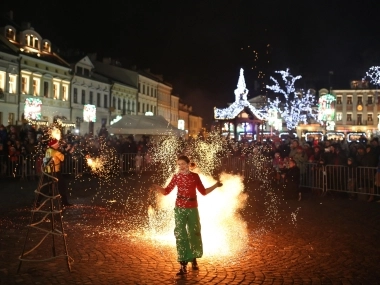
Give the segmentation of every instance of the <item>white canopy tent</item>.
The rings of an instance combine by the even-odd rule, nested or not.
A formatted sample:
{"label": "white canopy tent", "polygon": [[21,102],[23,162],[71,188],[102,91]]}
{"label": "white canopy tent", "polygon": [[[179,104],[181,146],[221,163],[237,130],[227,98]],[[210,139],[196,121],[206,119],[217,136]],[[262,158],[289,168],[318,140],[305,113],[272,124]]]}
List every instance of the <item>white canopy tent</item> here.
{"label": "white canopy tent", "polygon": [[130,115],[124,115],[121,119],[108,127],[107,129],[110,134],[119,135],[168,135],[183,136],[186,134],[184,130],[181,130],[173,126],[165,120],[165,118],[161,116]]}

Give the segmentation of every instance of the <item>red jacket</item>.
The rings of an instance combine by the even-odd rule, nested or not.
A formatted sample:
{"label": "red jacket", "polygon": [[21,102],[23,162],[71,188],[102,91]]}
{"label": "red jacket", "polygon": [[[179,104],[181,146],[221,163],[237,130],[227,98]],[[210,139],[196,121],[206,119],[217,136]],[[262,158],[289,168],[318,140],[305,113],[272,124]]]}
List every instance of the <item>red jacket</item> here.
{"label": "red jacket", "polygon": [[176,207],[183,208],[194,208],[198,206],[197,200],[196,189],[203,195],[206,195],[206,190],[197,173],[190,172],[185,174],[178,173],[174,175],[167,187],[166,186],[164,195],[167,195],[173,190],[176,185],[178,189],[177,193]]}

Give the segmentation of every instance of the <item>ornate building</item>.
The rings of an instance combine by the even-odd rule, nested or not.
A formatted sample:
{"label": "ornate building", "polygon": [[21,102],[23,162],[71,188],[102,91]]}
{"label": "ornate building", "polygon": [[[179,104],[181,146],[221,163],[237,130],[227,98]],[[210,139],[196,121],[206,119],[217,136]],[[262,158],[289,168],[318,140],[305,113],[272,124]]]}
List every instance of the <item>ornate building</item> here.
{"label": "ornate building", "polygon": [[3,47],[11,50],[7,57],[12,62],[15,58],[9,58],[13,55],[17,55],[17,61],[10,65],[7,72],[3,71],[1,76],[4,82],[1,83],[4,91],[4,103],[12,105],[8,112],[8,124],[14,124],[21,123],[24,119],[34,124],[45,124],[52,123],[55,117],[70,119],[69,89],[71,77],[69,63],[52,51],[52,46],[49,40],[45,39],[31,27],[30,23],[26,23],[19,27],[14,24],[11,20],[10,23],[1,28],[2,33],[1,40]]}
{"label": "ornate building", "polygon": [[235,94],[235,102],[228,107],[223,109],[214,108],[214,117],[217,123],[217,128],[221,131],[223,135],[236,140],[237,141],[244,139],[253,140],[259,140],[262,135],[262,127],[265,123],[264,116],[259,109],[255,108],[247,99],[248,90],[246,87],[243,70],[241,68],[237,88],[234,92]]}

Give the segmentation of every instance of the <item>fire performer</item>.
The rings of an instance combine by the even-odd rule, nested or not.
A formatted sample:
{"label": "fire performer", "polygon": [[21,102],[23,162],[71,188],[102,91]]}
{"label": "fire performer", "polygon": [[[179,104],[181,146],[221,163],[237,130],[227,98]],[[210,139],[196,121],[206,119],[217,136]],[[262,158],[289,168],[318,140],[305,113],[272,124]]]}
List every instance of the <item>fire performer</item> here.
{"label": "fire performer", "polygon": [[181,266],[177,275],[183,275],[187,274],[187,263],[191,261],[193,270],[199,270],[198,264],[196,259],[202,257],[203,253],[203,245],[201,235],[201,226],[199,216],[196,189],[203,195],[206,195],[210,193],[215,189],[222,186],[222,183],[218,182],[209,188],[205,188],[198,174],[193,172],[189,171],[190,161],[187,156],[179,156],[177,162],[179,172],[174,175],[167,187],[164,188],[158,185],[154,184],[152,188],[164,195],[168,195],[173,190],[176,185],[178,188],[174,211],[175,225],[174,234],[175,234],[178,259]]}
{"label": "fire performer", "polygon": [[66,193],[66,184],[61,174],[60,167],[61,167],[61,163],[64,159],[64,155],[58,150],[59,146],[59,141],[56,139],[51,139],[49,142],[48,147],[45,154],[44,162],[48,164],[51,159],[54,163],[54,167],[51,167],[47,164],[47,171],[48,173],[52,173],[58,180],[58,190],[62,200],[62,205],[63,207],[73,205],[68,202],[68,201]]}

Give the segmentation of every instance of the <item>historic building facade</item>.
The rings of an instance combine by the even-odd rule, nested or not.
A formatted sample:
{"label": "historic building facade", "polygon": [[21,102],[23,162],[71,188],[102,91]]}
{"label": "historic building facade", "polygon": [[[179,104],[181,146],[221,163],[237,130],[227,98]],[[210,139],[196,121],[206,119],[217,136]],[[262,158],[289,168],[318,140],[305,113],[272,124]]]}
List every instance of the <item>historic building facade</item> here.
{"label": "historic building facade", "polygon": [[[13,100],[7,97],[7,101],[13,101],[17,104],[17,109],[15,113],[14,118],[9,120],[10,124],[19,124],[25,120],[37,125],[52,123],[56,116],[61,117],[70,118],[70,112],[69,91],[71,76],[69,63],[52,51],[52,47],[50,41],[45,39],[30,26],[30,23],[26,23],[18,29],[12,25],[7,25],[2,28],[3,34],[8,42],[5,42],[2,37],[2,43],[12,48],[13,52],[18,54],[17,66],[13,66],[11,71],[7,75],[7,86],[6,84],[7,95],[14,94]],[[9,118],[13,116],[8,113]]]}
{"label": "historic building facade", "polygon": [[109,111],[110,101],[111,84],[109,79],[96,73],[93,64],[88,56],[85,56],[72,64],[73,74],[71,88],[71,109],[72,111],[71,116],[76,125],[76,129],[82,134],[97,134],[102,126],[106,126],[110,119],[110,115]]}
{"label": "historic building facade", "polygon": [[6,19],[7,24],[0,26],[0,123],[7,125],[20,125],[27,122],[36,125],[49,125],[54,122],[58,122],[67,130],[71,130],[81,134],[90,133],[96,135],[101,126],[109,126],[113,121],[118,120],[124,115],[161,115],[173,126],[182,128],[192,133],[198,133],[202,128],[202,118],[194,115],[190,118],[189,113],[182,117],[187,117],[186,121],[180,120],[179,109],[179,97],[172,94],[173,88],[170,84],[164,81],[162,76],[153,74],[148,70],[139,71],[127,69],[108,58],[98,61],[96,55],[68,56],[65,59],[55,52],[50,41],[44,38],[28,23],[20,27],[14,23],[12,19]]}
{"label": "historic building facade", "polygon": [[[8,44],[8,40],[4,37],[6,31],[2,31],[0,38],[0,124],[7,125],[12,125],[16,123],[18,115],[19,109],[18,89],[19,67],[18,53],[12,45]],[[5,27],[8,29],[12,29],[12,27]]]}

